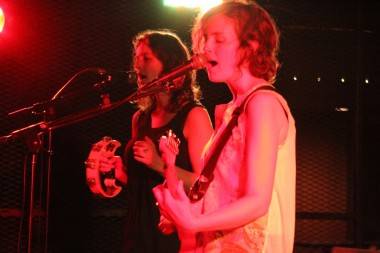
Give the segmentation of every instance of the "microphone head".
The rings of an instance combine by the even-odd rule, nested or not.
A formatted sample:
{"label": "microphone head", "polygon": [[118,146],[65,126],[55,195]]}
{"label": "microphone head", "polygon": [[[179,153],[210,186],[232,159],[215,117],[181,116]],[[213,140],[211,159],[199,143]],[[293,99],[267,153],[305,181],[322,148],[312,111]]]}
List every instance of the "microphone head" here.
{"label": "microphone head", "polygon": [[205,64],[206,64],[207,60],[205,56],[206,55],[200,54],[195,54],[197,55],[193,55],[191,59],[193,69],[200,69],[204,68]]}

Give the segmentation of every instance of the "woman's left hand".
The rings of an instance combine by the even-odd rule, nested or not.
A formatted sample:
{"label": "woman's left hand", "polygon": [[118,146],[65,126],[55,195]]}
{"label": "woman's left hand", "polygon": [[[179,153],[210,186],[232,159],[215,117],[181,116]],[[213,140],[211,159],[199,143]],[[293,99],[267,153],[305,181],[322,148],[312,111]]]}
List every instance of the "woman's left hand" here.
{"label": "woman's left hand", "polygon": [[176,198],[174,198],[168,189],[162,185],[159,185],[153,188],[153,192],[158,203],[160,209],[168,216],[172,219],[177,226],[184,230],[192,232],[196,232],[196,224],[197,218],[192,212],[191,204],[184,190],[183,182],[179,181],[177,188],[177,192],[178,194]]}
{"label": "woman's left hand", "polygon": [[161,173],[163,172],[164,164],[164,163],[153,142],[149,137],[145,136],[143,140],[139,140],[135,142],[133,146],[134,158],[138,161],[144,164],[150,168]]}

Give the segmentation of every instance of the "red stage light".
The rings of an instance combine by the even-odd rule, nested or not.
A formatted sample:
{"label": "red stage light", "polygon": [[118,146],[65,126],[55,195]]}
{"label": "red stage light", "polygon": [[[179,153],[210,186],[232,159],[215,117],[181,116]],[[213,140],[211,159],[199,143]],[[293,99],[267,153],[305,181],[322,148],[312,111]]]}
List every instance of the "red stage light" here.
{"label": "red stage light", "polygon": [[2,32],[5,25],[5,15],[1,7],[0,8],[0,33]]}

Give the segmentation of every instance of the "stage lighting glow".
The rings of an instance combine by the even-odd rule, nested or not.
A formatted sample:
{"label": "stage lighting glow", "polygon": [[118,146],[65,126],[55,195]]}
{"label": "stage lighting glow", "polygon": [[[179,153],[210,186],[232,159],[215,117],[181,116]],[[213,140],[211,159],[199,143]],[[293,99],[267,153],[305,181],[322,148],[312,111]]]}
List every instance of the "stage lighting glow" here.
{"label": "stage lighting glow", "polygon": [[206,0],[208,1],[202,0],[164,0],[164,4],[165,6],[174,7],[183,7],[188,8],[199,9],[203,12],[223,2],[221,1],[223,0]]}
{"label": "stage lighting glow", "polygon": [[0,32],[2,32],[5,24],[5,16],[3,11],[1,7],[0,8]]}

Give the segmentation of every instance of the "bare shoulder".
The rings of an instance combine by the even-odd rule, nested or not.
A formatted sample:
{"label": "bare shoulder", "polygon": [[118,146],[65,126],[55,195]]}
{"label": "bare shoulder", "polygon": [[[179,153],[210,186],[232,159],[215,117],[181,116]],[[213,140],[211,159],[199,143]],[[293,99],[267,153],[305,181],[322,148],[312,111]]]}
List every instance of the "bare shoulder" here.
{"label": "bare shoulder", "polygon": [[250,126],[260,126],[264,128],[269,129],[269,128],[273,131],[279,133],[279,137],[280,143],[284,139],[287,131],[288,123],[286,113],[279,99],[275,94],[267,92],[260,92],[262,93],[255,94],[247,103],[246,107],[244,111],[247,116],[248,121],[247,121]]}
{"label": "bare shoulder", "polygon": [[211,127],[211,120],[208,112],[205,107],[196,106],[190,110],[187,116],[187,118],[185,122],[185,127],[190,127],[190,129],[207,126],[208,128],[209,124]]}
{"label": "bare shoulder", "polygon": [[262,115],[263,113],[264,112],[277,112],[275,111],[281,112],[283,111],[282,106],[279,100],[274,93],[270,92],[260,92],[256,94],[255,94],[247,101],[245,109],[245,112],[253,112],[257,111],[260,112],[260,110]]}
{"label": "bare shoulder", "polygon": [[[208,112],[205,107],[196,106],[189,111],[187,118],[185,122],[184,130],[184,134],[185,136],[189,136],[189,134],[194,133],[208,135],[206,136],[211,135],[212,129],[213,131],[211,120]],[[200,129],[203,131],[198,131],[196,130]]]}
{"label": "bare shoulder", "polygon": [[189,120],[195,120],[200,117],[209,117],[208,111],[203,107],[199,106],[195,106],[190,110],[188,115],[187,118]]}

